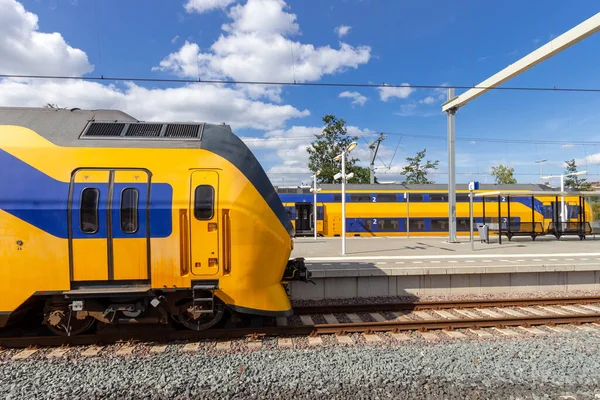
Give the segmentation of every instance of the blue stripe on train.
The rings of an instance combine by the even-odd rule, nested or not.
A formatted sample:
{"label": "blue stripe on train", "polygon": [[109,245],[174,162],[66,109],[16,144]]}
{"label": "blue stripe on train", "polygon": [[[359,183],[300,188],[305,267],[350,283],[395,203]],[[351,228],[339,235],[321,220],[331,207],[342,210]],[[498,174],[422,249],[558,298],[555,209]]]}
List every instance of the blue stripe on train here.
{"label": "blue stripe on train", "polygon": [[[279,194],[280,200],[284,203],[312,203],[314,199],[313,194]],[[330,203],[336,203],[341,202],[341,194],[325,193],[327,194],[319,194],[317,198],[317,202]],[[519,203],[531,209],[531,197],[524,195],[509,198],[511,203]],[[497,204],[498,200],[497,198],[486,198],[486,211],[489,207],[490,212],[493,212],[495,204]],[[538,199],[534,198],[534,210],[539,213],[543,214],[544,212],[543,202]],[[424,202],[439,203],[438,201],[432,201],[429,194],[422,194],[422,200],[417,200],[411,199],[411,202],[420,203]],[[404,202],[403,193],[395,193],[397,200],[396,202]],[[351,200],[351,194],[346,194],[346,202],[356,202]],[[368,194],[371,199],[376,198],[376,193]],[[482,202],[481,197],[474,198],[474,202]],[[379,203],[395,203],[388,201],[375,201]],[[371,202],[361,201],[361,203],[369,203]],[[506,200],[501,199],[501,202],[506,202]]]}
{"label": "blue stripe on train", "polygon": [[[69,189],[69,183],[61,182],[52,178],[5,151],[0,149],[0,209],[48,233],[60,238],[68,238],[67,208]],[[150,191],[150,227],[151,237],[168,237],[172,231],[172,205],[173,191],[171,185],[164,183],[152,183]],[[74,227],[73,233],[75,238],[99,238],[106,237],[106,209],[105,205],[108,187],[107,183],[91,184],[76,183],[74,190],[74,200],[79,198],[81,191],[86,187],[96,187],[100,189],[99,229],[97,233],[92,235],[83,233],[78,226],[79,214],[78,206],[73,209]],[[141,211],[139,220],[140,228],[135,234],[129,235],[113,229],[114,237],[145,237],[145,219]],[[145,185],[135,184],[120,184],[115,184],[115,191],[122,186],[142,188],[145,194]],[[142,196],[140,190],[140,211],[146,204],[141,202]],[[79,205],[78,200],[73,203]],[[112,213],[119,213],[118,209]]]}

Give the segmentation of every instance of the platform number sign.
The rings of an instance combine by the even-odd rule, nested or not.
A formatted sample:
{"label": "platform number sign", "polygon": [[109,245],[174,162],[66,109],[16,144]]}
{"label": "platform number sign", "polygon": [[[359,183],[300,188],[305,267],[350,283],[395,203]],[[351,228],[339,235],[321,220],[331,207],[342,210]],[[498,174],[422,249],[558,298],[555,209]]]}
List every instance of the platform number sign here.
{"label": "platform number sign", "polygon": [[471,191],[475,190],[479,190],[479,182],[470,182],[469,185],[469,190]]}

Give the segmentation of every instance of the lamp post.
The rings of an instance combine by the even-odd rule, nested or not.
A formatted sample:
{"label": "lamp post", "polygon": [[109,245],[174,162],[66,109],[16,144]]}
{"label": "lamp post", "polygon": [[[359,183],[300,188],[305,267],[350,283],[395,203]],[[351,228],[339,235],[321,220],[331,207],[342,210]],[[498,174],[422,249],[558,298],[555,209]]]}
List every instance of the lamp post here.
{"label": "lamp post", "polygon": [[314,239],[317,240],[317,192],[321,190],[322,189],[317,189],[317,176],[320,175],[321,171],[319,169],[315,174],[310,177],[313,178],[313,188],[311,188],[312,193],[313,191],[314,199],[313,209],[314,225],[313,227],[314,231]]}
{"label": "lamp post", "polygon": [[[581,171],[572,173],[567,174],[555,175],[545,176],[541,178],[543,179],[560,178],[560,189],[561,193],[564,193],[564,177],[571,176],[575,176],[587,174],[587,171]],[[560,222],[565,222],[564,214],[565,215],[564,195],[561,195],[561,205]]]}
{"label": "lamp post", "polygon": [[536,160],[535,162],[536,164],[540,164],[540,180],[543,180],[542,171],[542,167],[543,163],[549,161],[546,159],[542,159],[540,160]]}
{"label": "lamp post", "polygon": [[342,153],[334,157],[334,161],[341,160],[341,164],[342,171],[334,176],[335,180],[339,176],[342,180],[342,255],[346,254],[345,250],[346,250],[345,242],[346,236],[345,202],[345,183],[346,179],[352,177],[353,174],[346,175],[345,166],[346,158],[346,154],[350,153],[358,144],[355,142],[351,142],[342,152]]}

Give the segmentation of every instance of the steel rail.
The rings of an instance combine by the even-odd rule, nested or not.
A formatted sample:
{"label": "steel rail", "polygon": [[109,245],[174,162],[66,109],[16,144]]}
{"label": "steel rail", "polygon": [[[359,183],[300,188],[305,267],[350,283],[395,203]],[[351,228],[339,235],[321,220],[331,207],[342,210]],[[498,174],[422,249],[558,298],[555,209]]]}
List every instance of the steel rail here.
{"label": "steel rail", "polygon": [[[61,346],[104,345],[130,341],[139,342],[171,343],[179,341],[192,341],[206,339],[228,339],[269,336],[273,337],[282,336],[355,333],[366,332],[402,331],[442,329],[449,330],[461,328],[469,328],[476,329],[488,327],[521,326],[564,324],[600,323],[600,313],[593,313],[585,314],[509,317],[495,318],[467,318],[424,320],[394,320],[382,322],[369,322],[258,327],[211,329],[205,331],[177,330],[166,328],[148,329],[144,326],[121,328],[108,327],[96,333],[79,335],[71,337],[53,336],[24,336],[18,332],[11,337],[9,332],[4,332],[4,336],[0,336],[0,346],[11,348]],[[543,305],[600,303],[600,297],[582,296],[583,297],[495,300],[474,300],[404,303],[323,306],[315,307],[299,307],[295,309],[297,313],[316,314],[343,312],[353,312],[407,310],[492,307],[501,307]]]}
{"label": "steel rail", "polygon": [[394,332],[415,330],[419,331],[436,330],[451,330],[459,328],[468,328],[477,329],[489,327],[502,328],[508,326],[525,326],[567,324],[596,323],[600,323],[600,313],[586,315],[582,314],[571,315],[508,317],[496,318],[456,319],[419,320],[407,321],[366,322],[360,323],[318,324],[313,326],[314,330],[313,334],[332,334],[376,332],[392,331]]}
{"label": "steel rail", "polygon": [[498,299],[464,300],[433,301],[382,303],[322,305],[310,306],[298,306],[293,308],[296,315],[315,314],[348,313],[367,312],[394,311],[412,311],[425,310],[475,308],[500,307],[517,307],[552,305],[589,304],[600,303],[600,296],[578,296],[574,297],[534,298]]}
{"label": "steel rail", "polygon": [[150,330],[119,332],[113,332],[106,334],[81,335],[72,337],[49,336],[13,337],[0,338],[0,346],[11,348],[20,348],[34,346],[44,347],[48,346],[83,345],[104,345],[130,341],[143,342],[170,343],[178,341],[190,341],[204,339],[227,339],[268,336],[272,337],[301,335],[306,336],[312,336],[322,334],[331,334],[414,331],[443,330],[450,330],[462,328],[480,329],[493,327],[500,328],[511,326],[525,326],[568,324],[595,323],[600,324],[600,313],[585,314],[488,318],[477,318],[422,320],[325,324],[250,328],[217,329],[197,332],[191,331],[163,332],[163,334]]}

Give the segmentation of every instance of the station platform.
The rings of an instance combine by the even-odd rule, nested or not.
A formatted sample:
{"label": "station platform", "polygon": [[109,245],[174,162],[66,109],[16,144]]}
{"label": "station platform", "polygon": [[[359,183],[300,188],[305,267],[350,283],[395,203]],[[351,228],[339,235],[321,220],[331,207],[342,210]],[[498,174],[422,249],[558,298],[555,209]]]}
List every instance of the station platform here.
{"label": "station platform", "polygon": [[539,238],[535,242],[528,238],[514,238],[509,242],[498,243],[497,237],[492,236],[489,243],[481,243],[476,235],[473,251],[468,237],[459,239],[459,243],[447,243],[447,237],[376,237],[370,238],[347,237],[346,242],[346,256],[341,256],[341,238],[296,238],[292,257],[303,257],[316,285],[293,282],[289,290],[293,300],[311,300],[338,298],[425,295],[477,294],[509,292],[600,290],[600,241],[591,236],[581,242],[579,238],[567,237],[557,240],[553,238]]}

